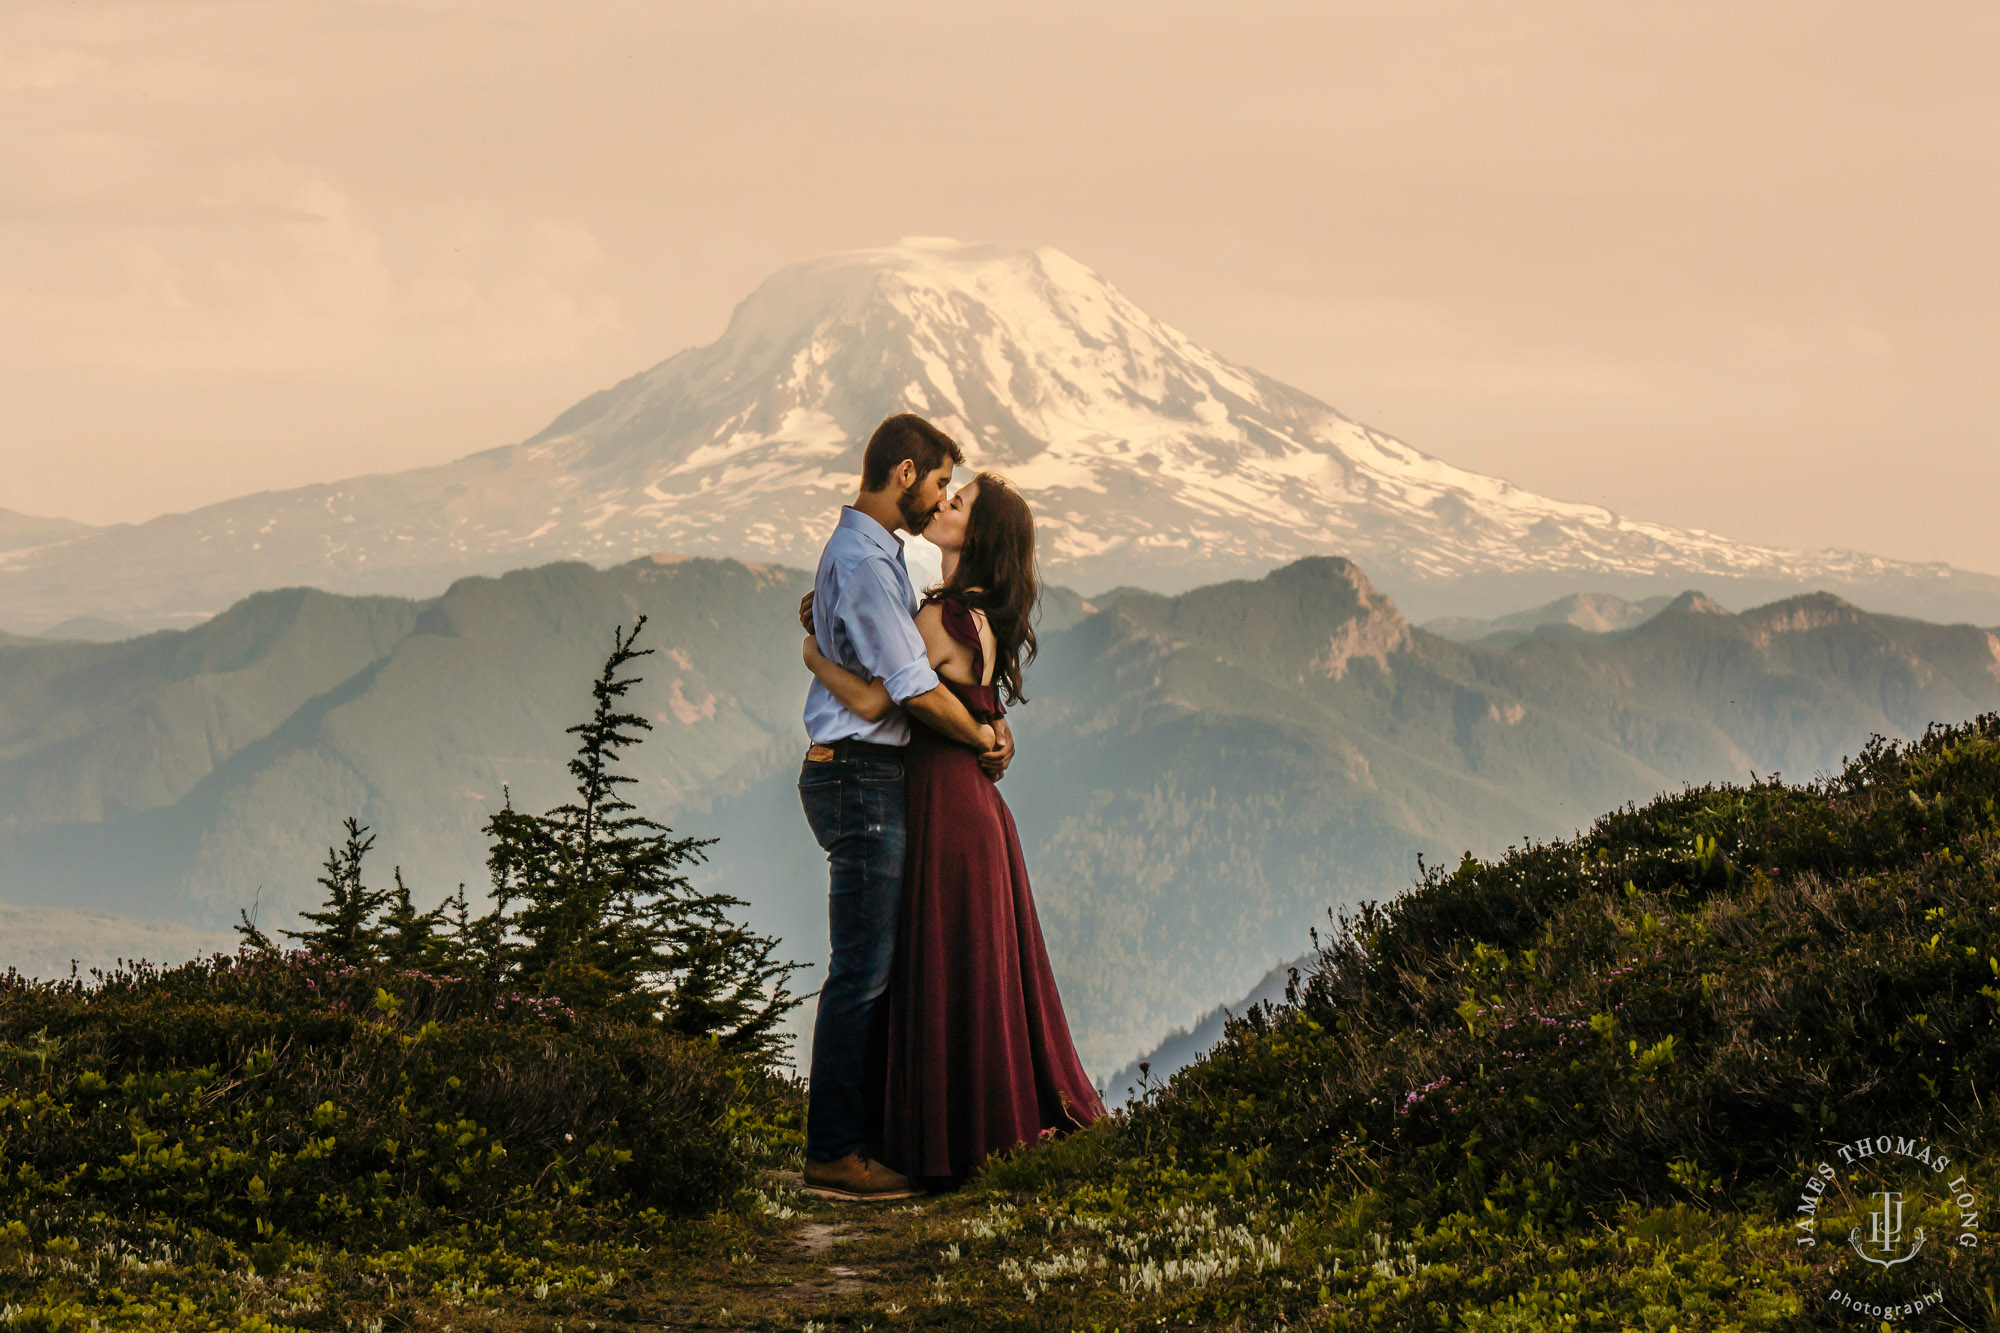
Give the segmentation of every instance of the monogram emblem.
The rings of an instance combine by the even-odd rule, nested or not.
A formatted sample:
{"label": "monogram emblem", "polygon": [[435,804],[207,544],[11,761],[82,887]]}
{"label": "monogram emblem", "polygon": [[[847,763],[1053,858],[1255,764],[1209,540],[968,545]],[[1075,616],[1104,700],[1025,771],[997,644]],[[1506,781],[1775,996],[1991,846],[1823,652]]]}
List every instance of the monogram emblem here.
{"label": "monogram emblem", "polygon": [[[1859,1226],[1850,1230],[1850,1243],[1857,1254],[1866,1262],[1887,1268],[1907,1262],[1921,1250],[1925,1240],[1924,1230],[1919,1226],[1913,1231],[1914,1242],[1907,1251],[1896,1257],[1888,1257],[1897,1247],[1903,1235],[1903,1196],[1900,1191],[1877,1191],[1872,1197],[1881,1200],[1881,1206],[1869,1214],[1871,1223],[1868,1245],[1864,1247]],[[1870,1247],[1879,1251],[1874,1254],[1868,1253]]]}

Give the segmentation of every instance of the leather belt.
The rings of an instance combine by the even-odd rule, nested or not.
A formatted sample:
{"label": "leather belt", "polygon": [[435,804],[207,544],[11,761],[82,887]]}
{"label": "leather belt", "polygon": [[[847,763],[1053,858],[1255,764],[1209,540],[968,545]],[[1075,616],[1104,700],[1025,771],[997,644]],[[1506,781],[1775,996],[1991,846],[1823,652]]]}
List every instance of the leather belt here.
{"label": "leather belt", "polygon": [[852,738],[826,743],[817,743],[811,748],[821,751],[831,751],[831,757],[841,759],[882,758],[900,761],[906,757],[906,747],[865,741]]}

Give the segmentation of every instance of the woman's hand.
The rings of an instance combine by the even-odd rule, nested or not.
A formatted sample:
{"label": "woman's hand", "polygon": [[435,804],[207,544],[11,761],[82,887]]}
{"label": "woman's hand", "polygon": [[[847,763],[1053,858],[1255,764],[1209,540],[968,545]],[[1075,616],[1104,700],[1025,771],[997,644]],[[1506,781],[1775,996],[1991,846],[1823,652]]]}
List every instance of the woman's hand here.
{"label": "woman's hand", "polygon": [[1002,778],[1014,755],[1014,744],[1009,724],[1004,717],[991,724],[997,744],[980,755],[979,763],[989,777],[996,782]]}
{"label": "woman's hand", "polygon": [[992,724],[980,724],[981,753],[989,752],[997,748],[997,737]]}

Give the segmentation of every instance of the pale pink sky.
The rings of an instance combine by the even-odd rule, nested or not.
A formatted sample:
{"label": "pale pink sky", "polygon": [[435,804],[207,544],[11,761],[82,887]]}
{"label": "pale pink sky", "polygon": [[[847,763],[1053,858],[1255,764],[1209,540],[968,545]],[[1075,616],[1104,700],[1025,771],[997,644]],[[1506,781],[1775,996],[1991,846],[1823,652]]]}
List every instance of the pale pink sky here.
{"label": "pale pink sky", "polygon": [[719,333],[734,303],[782,263],[916,233],[1062,248],[1193,337],[1433,453],[1555,495],[1765,542],[1847,546],[2000,572],[2000,374],[2000,6],[1989,0],[1608,3],[1604,0],[1261,4],[666,4],[13,0],[0,10],[0,507],[99,521],[137,519],[250,491],[441,460],[531,434],[578,397]]}

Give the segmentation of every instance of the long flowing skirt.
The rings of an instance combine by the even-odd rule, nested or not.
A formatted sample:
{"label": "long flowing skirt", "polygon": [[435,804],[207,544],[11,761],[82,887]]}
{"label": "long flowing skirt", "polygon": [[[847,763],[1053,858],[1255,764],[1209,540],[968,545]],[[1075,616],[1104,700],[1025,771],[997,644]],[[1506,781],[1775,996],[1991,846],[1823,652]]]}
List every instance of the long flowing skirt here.
{"label": "long flowing skirt", "polygon": [[917,1178],[959,1180],[977,1171],[988,1155],[1054,1132],[1087,1125],[1105,1111],[1074,1047],[1046,952],[1015,824],[997,786],[981,771],[975,753],[917,725],[906,757],[909,846],[896,964],[890,985],[883,1154],[888,1165]]}

